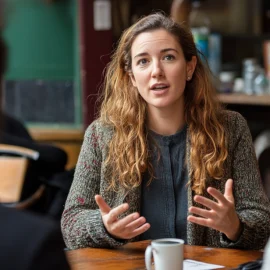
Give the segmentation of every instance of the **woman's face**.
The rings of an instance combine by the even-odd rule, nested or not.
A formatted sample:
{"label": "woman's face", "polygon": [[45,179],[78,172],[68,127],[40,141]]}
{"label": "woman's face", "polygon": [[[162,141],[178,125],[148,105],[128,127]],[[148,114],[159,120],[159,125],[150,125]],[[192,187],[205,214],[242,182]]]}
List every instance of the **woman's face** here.
{"label": "woman's face", "polygon": [[182,49],[175,37],[163,29],[142,33],[137,36],[134,41],[131,48],[132,70],[131,79],[133,84],[138,90],[143,99],[147,102],[149,110],[156,109],[175,108],[175,106],[183,106],[184,102],[184,98],[183,93],[186,85],[186,81],[191,79],[196,65],[196,57],[193,57],[190,62],[186,62]]}

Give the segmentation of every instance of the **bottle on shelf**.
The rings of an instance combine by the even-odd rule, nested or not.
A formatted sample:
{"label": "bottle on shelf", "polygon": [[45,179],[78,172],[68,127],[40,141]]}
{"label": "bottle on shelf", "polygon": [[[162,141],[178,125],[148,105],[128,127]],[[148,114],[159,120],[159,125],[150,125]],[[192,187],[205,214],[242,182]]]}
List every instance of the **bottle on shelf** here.
{"label": "bottle on shelf", "polygon": [[263,68],[259,67],[258,69],[258,73],[254,80],[254,94],[258,95],[269,94],[270,94],[269,87],[269,82],[265,74],[265,72]]}
{"label": "bottle on shelf", "polygon": [[236,77],[234,81],[233,92],[237,94],[242,94],[244,90],[244,81],[242,77]]}
{"label": "bottle on shelf", "polygon": [[233,92],[234,82],[235,76],[234,72],[226,71],[222,71],[224,72],[220,72],[219,76],[220,84],[218,90],[221,93],[228,94]]}
{"label": "bottle on shelf", "polygon": [[222,67],[221,58],[221,35],[217,32],[211,32],[208,39],[208,61],[210,69],[215,76],[218,77],[221,71],[221,65]]}
{"label": "bottle on shelf", "polygon": [[192,3],[192,10],[190,14],[190,25],[194,40],[198,50],[206,57],[204,58],[208,58],[209,50],[209,45],[210,25],[210,20],[207,15],[202,9],[202,5],[200,0],[194,0]]}
{"label": "bottle on shelf", "polygon": [[258,68],[259,68],[258,64],[257,59],[253,58],[248,58],[243,60],[243,71],[242,75],[244,80],[244,93],[248,95],[252,95],[255,94],[254,87],[254,83],[255,79],[258,74]]}
{"label": "bottle on shelf", "polygon": [[218,77],[221,70],[221,35],[216,32],[211,32],[211,21],[207,14],[202,7],[202,0],[192,0],[192,9],[190,15],[190,23],[189,21],[190,26],[194,39],[198,51],[202,53],[201,60],[207,60],[209,65],[210,69],[215,76]]}

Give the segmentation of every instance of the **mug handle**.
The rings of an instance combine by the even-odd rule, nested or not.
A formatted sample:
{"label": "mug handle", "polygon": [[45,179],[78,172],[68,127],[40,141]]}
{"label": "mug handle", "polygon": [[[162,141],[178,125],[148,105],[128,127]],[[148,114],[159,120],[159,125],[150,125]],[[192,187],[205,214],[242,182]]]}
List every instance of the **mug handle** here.
{"label": "mug handle", "polygon": [[151,245],[149,245],[146,250],[145,253],[145,262],[146,268],[147,270],[151,270],[153,268],[151,267],[152,263],[151,262],[153,249]]}

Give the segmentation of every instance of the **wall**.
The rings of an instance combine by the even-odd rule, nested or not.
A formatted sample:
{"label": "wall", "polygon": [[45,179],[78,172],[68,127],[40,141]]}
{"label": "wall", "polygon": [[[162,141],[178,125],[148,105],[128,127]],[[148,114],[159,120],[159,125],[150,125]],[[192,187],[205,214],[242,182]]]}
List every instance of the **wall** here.
{"label": "wall", "polygon": [[79,34],[77,20],[77,0],[56,1],[51,3],[41,0],[7,0],[8,8],[8,18],[4,34],[9,50],[9,57],[5,88],[4,107],[8,112],[33,126],[34,125],[50,127],[68,127],[81,128],[81,99],[79,55],[78,50],[79,46],[78,39]]}
{"label": "wall", "polygon": [[6,75],[7,79],[73,79],[74,75],[74,42],[73,42],[75,30],[75,15],[73,1],[60,1],[55,3],[47,4],[43,1],[38,0],[8,0],[8,7],[9,15],[4,35],[10,51],[8,71]]}
{"label": "wall", "polygon": [[109,61],[112,48],[112,29],[98,31],[94,29],[93,19],[94,13],[93,5],[95,1],[93,0],[79,0],[80,34],[80,48],[82,85],[83,93],[82,99],[83,101],[83,112],[84,126],[85,128],[95,119],[97,111],[97,105],[96,103],[100,86],[102,82],[102,74],[104,69]]}

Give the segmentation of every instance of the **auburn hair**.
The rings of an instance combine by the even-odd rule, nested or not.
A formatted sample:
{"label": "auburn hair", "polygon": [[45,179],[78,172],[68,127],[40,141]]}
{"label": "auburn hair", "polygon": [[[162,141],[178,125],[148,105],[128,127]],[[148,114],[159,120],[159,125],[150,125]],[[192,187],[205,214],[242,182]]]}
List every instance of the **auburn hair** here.
{"label": "auburn hair", "polygon": [[216,99],[215,90],[208,67],[200,58],[194,42],[192,34],[188,28],[175,22],[170,18],[160,13],[155,13],[141,19],[123,33],[106,71],[101,99],[100,120],[113,128],[114,134],[108,146],[108,155],[106,161],[107,166],[111,167],[110,174],[110,188],[115,190],[120,186],[130,189],[139,186],[142,181],[142,174],[148,169],[152,180],[153,176],[152,166],[149,162],[149,153],[146,127],[147,113],[147,105],[136,89],[132,84],[130,77],[131,69],[131,48],[134,40],[141,33],[163,29],[174,36],[181,46],[186,61],[190,61],[193,56],[197,56],[197,64],[191,80],[187,82],[184,93],[185,103],[184,113],[186,122],[188,126],[188,136],[190,147],[188,154],[190,167],[189,174],[191,188],[200,195],[205,189],[207,176],[217,179],[223,177],[223,164],[227,157],[226,138],[221,115],[222,109]]}

